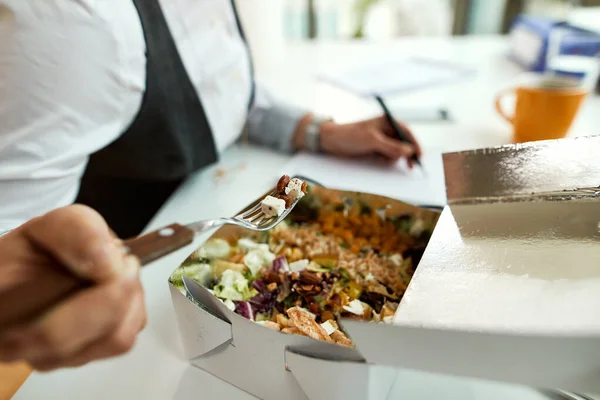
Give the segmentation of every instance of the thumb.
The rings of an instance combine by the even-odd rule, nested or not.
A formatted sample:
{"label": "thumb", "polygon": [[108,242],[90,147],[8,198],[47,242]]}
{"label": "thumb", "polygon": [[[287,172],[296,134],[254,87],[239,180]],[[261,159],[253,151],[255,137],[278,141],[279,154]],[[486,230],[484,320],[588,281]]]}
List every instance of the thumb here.
{"label": "thumb", "polygon": [[22,226],[23,234],[41,250],[49,254],[72,273],[81,278],[96,281],[105,281],[125,272],[125,254],[102,217],[93,209],[79,205],[73,205],[55,210],[47,214],[32,220]]}
{"label": "thumb", "polygon": [[409,144],[404,143],[392,138],[387,136],[383,133],[378,131],[375,135],[374,140],[375,138],[374,144],[375,150],[383,155],[387,158],[392,160],[396,160],[404,157],[408,158],[413,155],[415,151],[414,147]]}

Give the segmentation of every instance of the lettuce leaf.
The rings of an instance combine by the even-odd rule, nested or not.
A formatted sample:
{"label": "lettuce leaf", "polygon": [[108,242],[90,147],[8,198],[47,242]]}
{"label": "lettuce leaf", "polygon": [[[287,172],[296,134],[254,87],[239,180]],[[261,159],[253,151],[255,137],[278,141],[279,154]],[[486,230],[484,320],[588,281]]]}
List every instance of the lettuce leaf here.
{"label": "lettuce leaf", "polygon": [[248,281],[240,272],[232,270],[225,270],[222,275],[220,282],[213,288],[215,296],[224,299],[235,301],[244,301],[251,297],[255,292],[250,290]]}

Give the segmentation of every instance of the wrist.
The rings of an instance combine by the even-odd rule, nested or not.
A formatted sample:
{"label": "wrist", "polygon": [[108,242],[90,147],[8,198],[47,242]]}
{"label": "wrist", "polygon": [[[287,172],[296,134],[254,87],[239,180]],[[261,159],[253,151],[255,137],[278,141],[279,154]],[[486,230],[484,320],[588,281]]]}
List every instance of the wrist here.
{"label": "wrist", "polygon": [[334,131],[337,125],[334,121],[331,120],[323,122],[320,126],[319,132],[320,146],[321,150],[325,152],[330,153],[333,147],[334,137]]}
{"label": "wrist", "polygon": [[[293,148],[296,150],[306,150],[314,152],[324,151],[328,151],[329,147],[329,139],[330,133],[336,125],[331,119],[317,116],[311,113],[304,116],[299,121],[293,136],[292,141]],[[324,134],[325,139],[322,138]]]}
{"label": "wrist", "polygon": [[295,150],[301,150],[305,149],[306,145],[305,140],[305,133],[309,123],[314,119],[314,115],[310,113],[304,115],[299,121],[292,137],[292,148]]}

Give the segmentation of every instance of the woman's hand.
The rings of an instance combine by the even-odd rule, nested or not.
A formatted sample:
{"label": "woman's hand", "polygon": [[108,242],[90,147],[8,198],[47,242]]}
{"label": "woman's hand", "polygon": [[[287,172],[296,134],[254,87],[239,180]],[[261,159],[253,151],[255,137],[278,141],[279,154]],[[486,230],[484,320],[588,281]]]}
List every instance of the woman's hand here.
{"label": "woman's hand", "polygon": [[322,123],[320,132],[321,148],[328,153],[341,156],[363,156],[377,154],[383,156],[391,161],[395,161],[401,158],[407,158],[411,167],[413,161],[409,158],[414,154],[421,155],[421,149],[418,143],[408,128],[399,122],[409,134],[412,144],[402,142],[396,138],[395,132],[384,116],[349,124],[337,124],[333,122]]}
{"label": "woman's hand", "polygon": [[[0,238],[0,296],[28,281],[45,282],[44,290],[51,290],[59,267],[89,285],[84,289],[79,290],[53,304],[46,304],[35,316],[9,323],[0,326],[0,362],[27,361],[34,369],[45,371],[63,367],[79,366],[95,360],[119,355],[131,349],[139,332],[145,325],[146,317],[143,292],[139,277],[139,264],[136,258],[126,255],[100,215],[87,207],[72,205],[34,219]],[[0,310],[1,319],[4,310]]]}

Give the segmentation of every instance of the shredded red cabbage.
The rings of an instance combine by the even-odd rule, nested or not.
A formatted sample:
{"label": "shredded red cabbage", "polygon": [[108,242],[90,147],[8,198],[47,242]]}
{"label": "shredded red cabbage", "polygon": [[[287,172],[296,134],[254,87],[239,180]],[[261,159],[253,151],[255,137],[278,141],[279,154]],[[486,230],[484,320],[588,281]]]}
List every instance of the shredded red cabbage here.
{"label": "shredded red cabbage", "polygon": [[326,297],[328,295],[332,288],[332,285],[325,282],[323,282],[321,283],[322,291],[318,294]]}
{"label": "shredded red cabbage", "polygon": [[285,274],[282,278],[282,282],[280,286],[280,290],[277,299],[278,302],[284,301],[286,297],[291,294],[291,282],[289,274]]}
{"label": "shredded red cabbage", "polygon": [[278,290],[272,291],[272,292],[266,290],[259,293],[249,300],[250,305],[255,313],[267,313],[271,311],[275,307],[277,300]]}
{"label": "shredded red cabbage", "polygon": [[253,281],[252,286],[255,289],[260,293],[267,291],[266,285],[262,279],[258,279]]}
{"label": "shredded red cabbage", "polygon": [[235,301],[235,311],[237,314],[242,316],[250,320],[254,320],[254,312],[251,306],[248,302],[240,301]]}
{"label": "shredded red cabbage", "polygon": [[281,256],[276,258],[275,259],[271,267],[271,270],[276,273],[283,273],[289,271],[289,265],[285,256]]}
{"label": "shredded red cabbage", "polygon": [[[281,299],[280,293],[280,289],[283,290],[284,299],[290,292],[290,285],[289,278],[284,276],[281,287],[273,291],[269,291],[263,279],[257,279],[253,281],[251,286],[259,292],[247,302],[236,302],[236,313],[237,313],[248,318],[248,307],[250,308],[252,318],[248,319],[253,319],[253,316],[259,313],[269,313],[276,307],[278,300],[278,295]],[[272,271],[278,274],[282,274],[289,271],[289,266],[285,257],[281,256],[275,259],[271,267]]]}

